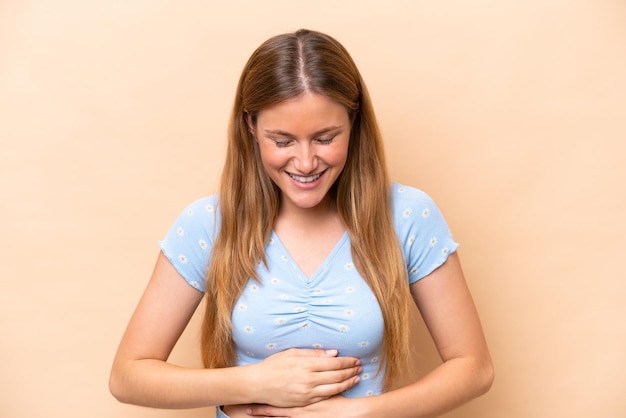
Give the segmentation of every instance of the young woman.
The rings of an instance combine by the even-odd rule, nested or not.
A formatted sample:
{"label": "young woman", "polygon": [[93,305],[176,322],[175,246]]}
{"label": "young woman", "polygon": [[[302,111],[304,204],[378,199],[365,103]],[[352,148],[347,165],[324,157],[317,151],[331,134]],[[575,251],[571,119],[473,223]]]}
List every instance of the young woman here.
{"label": "young woman", "polygon": [[[424,192],[388,181],[379,129],[365,85],[350,55],[335,39],[318,32],[303,30],[270,38],[254,52],[241,74],[231,118],[227,154],[218,195],[197,200],[182,212],[161,244],[154,273],[129,324],[113,364],[110,382],[111,392],[122,402],[165,408],[187,408],[217,405],[217,417],[422,417],[439,415],[487,391],[493,379],[492,365],[476,310],[464,279],[452,237],[437,206]],[[389,389],[408,358],[408,310],[412,302],[418,306],[444,362],[429,374],[402,389]],[[207,297],[201,346],[205,369],[179,368],[166,360],[202,298]]]}

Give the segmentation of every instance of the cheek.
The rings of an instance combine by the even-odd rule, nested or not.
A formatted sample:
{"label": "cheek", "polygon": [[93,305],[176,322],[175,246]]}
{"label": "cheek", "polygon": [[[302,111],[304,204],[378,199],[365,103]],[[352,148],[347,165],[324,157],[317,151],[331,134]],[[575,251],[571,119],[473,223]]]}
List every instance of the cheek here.
{"label": "cheek", "polygon": [[334,165],[338,166],[342,166],[346,164],[348,153],[348,148],[344,146],[340,146],[342,147],[337,147],[333,149],[329,149],[325,154],[323,158],[328,162]]}
{"label": "cheek", "polygon": [[268,170],[279,168],[283,165],[284,157],[281,156],[280,153],[275,150],[269,149],[267,147],[259,146],[259,151],[261,162],[265,169]]}

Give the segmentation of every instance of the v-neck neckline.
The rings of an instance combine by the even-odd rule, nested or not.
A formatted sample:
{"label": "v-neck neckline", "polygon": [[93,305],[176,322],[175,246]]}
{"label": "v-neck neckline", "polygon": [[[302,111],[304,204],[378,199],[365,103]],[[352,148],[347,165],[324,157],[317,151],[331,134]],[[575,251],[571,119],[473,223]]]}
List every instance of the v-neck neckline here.
{"label": "v-neck neckline", "polygon": [[332,249],[316,269],[311,276],[308,276],[297,263],[279,237],[275,230],[272,230],[271,238],[279,245],[293,270],[308,283],[314,282],[317,277],[321,275],[348,239],[348,231],[344,231]]}

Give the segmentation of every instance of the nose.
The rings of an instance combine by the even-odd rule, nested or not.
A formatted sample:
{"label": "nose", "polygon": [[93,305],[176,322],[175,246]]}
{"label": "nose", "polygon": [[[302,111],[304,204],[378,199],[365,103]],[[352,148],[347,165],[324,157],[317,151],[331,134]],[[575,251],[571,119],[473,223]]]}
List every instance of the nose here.
{"label": "nose", "polygon": [[295,168],[302,174],[309,174],[313,172],[317,167],[317,154],[314,145],[308,142],[303,142],[298,144],[295,148],[294,163]]}

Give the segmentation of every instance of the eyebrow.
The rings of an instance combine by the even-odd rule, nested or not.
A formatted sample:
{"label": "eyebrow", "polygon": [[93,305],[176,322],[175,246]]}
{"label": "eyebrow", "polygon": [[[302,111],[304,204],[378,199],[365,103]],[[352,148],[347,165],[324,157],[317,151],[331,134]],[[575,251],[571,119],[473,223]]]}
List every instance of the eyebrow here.
{"label": "eyebrow", "polygon": [[[296,139],[296,136],[288,132],[280,130],[273,130],[263,129],[265,134],[277,135],[292,139]],[[312,137],[314,137],[331,132],[339,130],[343,127],[339,126],[332,126],[330,127],[324,128],[313,133]]]}

